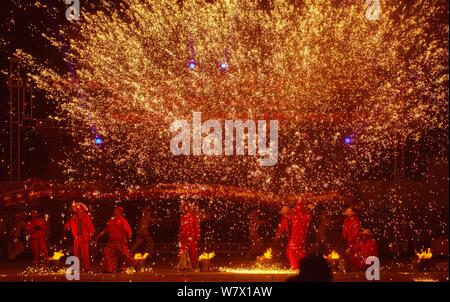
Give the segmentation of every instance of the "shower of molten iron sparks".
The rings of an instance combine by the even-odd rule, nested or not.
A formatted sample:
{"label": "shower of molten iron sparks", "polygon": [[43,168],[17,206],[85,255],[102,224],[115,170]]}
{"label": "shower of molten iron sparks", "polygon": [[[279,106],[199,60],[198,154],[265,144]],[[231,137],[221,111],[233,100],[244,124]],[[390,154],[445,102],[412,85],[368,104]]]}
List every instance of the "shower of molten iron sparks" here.
{"label": "shower of molten iron sparks", "polygon": [[[56,32],[51,25],[46,31],[36,33],[65,55],[64,62],[71,66],[70,72],[49,64],[54,60],[42,60],[19,48],[16,53],[36,86],[59,108],[52,118],[66,123],[76,142],[74,148],[68,148],[61,166],[69,182],[100,181],[128,188],[152,182],[236,183],[243,187],[285,194],[326,190],[339,190],[354,182],[355,175],[367,173],[391,160],[393,145],[406,140],[418,142],[432,129],[448,130],[448,23],[435,22],[449,9],[433,0],[401,1],[384,1],[379,20],[367,20],[363,1],[336,5],[332,1],[312,0],[304,1],[300,10],[293,1],[273,0],[269,11],[258,6],[258,1],[227,0],[207,1],[188,0],[180,1],[123,0],[117,6],[106,0],[101,0],[93,11],[86,4],[79,22],[65,23]],[[252,156],[207,156],[173,157],[168,148],[172,134],[168,128],[175,119],[191,119],[193,111],[201,112],[205,119],[279,119],[280,145],[278,164],[272,168],[262,168]],[[400,202],[392,196],[384,204],[392,208],[393,216],[370,222],[399,234],[400,227],[409,217],[395,214]],[[51,16],[56,14],[49,6],[33,1],[22,6],[34,6]],[[96,135],[104,139],[102,144],[94,144]],[[226,68],[218,68],[220,62],[226,62]],[[195,68],[188,67],[193,61]]]}
{"label": "shower of molten iron sparks", "polygon": [[[58,49],[67,49],[66,58],[75,71],[64,73],[18,49],[16,53],[30,73],[35,83],[58,107],[59,111],[54,118],[66,120],[79,144],[61,163],[70,180],[104,179],[127,187],[152,179],[158,181],[204,181],[214,179],[237,181],[243,186],[287,192],[341,187],[357,170],[364,172],[386,159],[385,150],[399,138],[418,140],[429,128],[447,129],[448,84],[448,24],[438,24],[439,29],[433,33],[436,15],[442,13],[442,8],[432,0],[418,0],[405,10],[398,2],[384,4],[380,20],[366,20],[364,4],[331,5],[330,1],[309,0],[300,9],[288,1],[272,0],[270,12],[258,6],[258,1],[226,0],[209,3],[195,0],[176,1],[124,0],[117,7],[104,0],[92,12],[86,7],[80,21],[65,25],[56,33],[50,29],[41,35]],[[234,119],[260,119],[266,117],[280,121],[280,135],[288,138],[280,148],[279,159],[282,169],[264,169],[259,167],[255,157],[237,156],[202,156],[174,158],[168,150],[171,135],[169,125],[176,119],[190,119],[193,111],[202,112],[205,118]],[[343,155],[336,146],[351,128],[356,138]],[[107,144],[96,145],[90,132],[79,125],[95,125],[96,133],[109,139]],[[227,70],[219,70],[217,62],[227,61]],[[196,68],[188,69],[188,61],[195,61]],[[35,5],[39,10],[46,8],[37,1]]]}

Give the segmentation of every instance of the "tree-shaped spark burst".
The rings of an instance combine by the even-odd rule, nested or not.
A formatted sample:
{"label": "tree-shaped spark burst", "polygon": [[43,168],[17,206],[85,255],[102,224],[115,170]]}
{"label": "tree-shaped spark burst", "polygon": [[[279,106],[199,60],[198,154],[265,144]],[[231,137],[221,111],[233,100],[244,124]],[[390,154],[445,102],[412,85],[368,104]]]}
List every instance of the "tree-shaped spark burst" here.
{"label": "tree-shaped spark burst", "polygon": [[[79,146],[62,162],[71,179],[101,179],[127,185],[157,181],[184,181],[228,183],[285,192],[338,188],[354,175],[354,170],[365,170],[383,159],[393,142],[410,138],[418,139],[431,128],[447,129],[448,81],[448,24],[438,24],[435,18],[447,9],[436,1],[420,0],[412,4],[383,2],[382,16],[377,20],[366,20],[364,3],[338,4],[334,1],[312,0],[299,1],[185,0],[125,0],[116,7],[105,1],[93,8],[81,11],[81,20],[53,35],[46,35],[47,40],[58,48],[67,47],[65,60],[74,66],[74,71],[63,73],[18,49],[17,54],[27,66],[36,85],[58,104],[60,118],[70,123]],[[219,116],[228,119],[254,119],[271,118],[280,120],[280,148],[278,164],[274,167],[260,167],[253,156],[206,156],[174,157],[169,150],[170,134],[169,125],[175,119],[190,119],[194,110],[209,118]],[[100,146],[93,142],[92,127],[106,142]],[[348,147],[340,143],[349,130]]]}

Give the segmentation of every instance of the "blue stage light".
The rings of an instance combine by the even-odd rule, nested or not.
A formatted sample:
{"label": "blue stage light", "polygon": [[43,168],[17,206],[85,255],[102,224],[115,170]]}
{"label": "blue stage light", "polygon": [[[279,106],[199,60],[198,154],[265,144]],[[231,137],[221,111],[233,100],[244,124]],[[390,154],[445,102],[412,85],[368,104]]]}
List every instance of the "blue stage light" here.
{"label": "blue stage light", "polygon": [[95,143],[96,145],[100,145],[104,143],[104,140],[100,137],[96,137],[95,139]]}
{"label": "blue stage light", "polygon": [[220,64],[220,68],[223,72],[224,71],[228,69],[228,64],[225,62]]}
{"label": "blue stage light", "polygon": [[194,70],[197,66],[196,62],[192,60],[191,60],[188,65],[188,68],[192,70]]}
{"label": "blue stage light", "polygon": [[350,136],[346,136],[344,139],[344,143],[347,145],[351,144],[353,140]]}

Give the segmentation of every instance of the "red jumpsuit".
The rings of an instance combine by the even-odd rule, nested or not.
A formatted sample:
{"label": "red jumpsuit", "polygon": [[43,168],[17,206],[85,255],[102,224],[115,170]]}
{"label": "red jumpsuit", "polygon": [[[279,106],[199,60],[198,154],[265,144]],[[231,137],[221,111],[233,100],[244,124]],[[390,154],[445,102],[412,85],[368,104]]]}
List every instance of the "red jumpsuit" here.
{"label": "red jumpsuit", "polygon": [[288,245],[287,252],[291,268],[295,270],[299,268],[300,262],[306,254],[306,244],[307,232],[311,217],[308,211],[304,206],[302,202],[299,202],[293,212],[289,215],[289,219],[291,223],[291,232]]}
{"label": "red jumpsuit", "polygon": [[31,243],[30,243],[32,251],[33,259],[34,263],[39,263],[41,253],[46,260],[48,255],[48,252],[46,242],[46,238],[47,224],[44,218],[40,217],[32,217],[30,221],[26,224],[26,230],[30,235]]}
{"label": "red jumpsuit", "polygon": [[126,265],[130,266],[134,265],[134,260],[129,250],[127,240],[132,237],[132,232],[129,224],[126,219],[122,216],[118,217],[112,217],[108,222],[104,231],[108,236],[108,241],[103,251],[104,270],[108,272],[115,272],[117,268],[117,263],[120,257],[123,257]]}
{"label": "red jumpsuit", "polygon": [[348,248],[350,248],[354,247],[357,241],[359,233],[360,233],[361,229],[360,221],[359,221],[358,217],[354,216],[349,216],[345,218],[343,228],[343,236],[344,240],[346,240]]}
{"label": "red jumpsuit", "polygon": [[373,256],[377,256],[378,254],[377,244],[375,240],[371,239],[369,239],[365,241],[362,240],[358,241],[356,245],[356,249],[355,266],[360,270],[365,268],[366,264],[365,262],[368,257]]}
{"label": "red jumpsuit", "polygon": [[348,257],[351,267],[356,267],[358,261],[356,253],[356,247],[358,239],[358,236],[361,230],[360,222],[357,216],[349,216],[345,218],[343,228],[343,237],[347,244],[348,253]]}
{"label": "red jumpsuit", "polygon": [[95,230],[92,221],[90,214],[84,213],[80,214],[74,214],[65,224],[65,229],[70,230],[73,236],[73,255],[80,258],[83,268],[90,270],[92,268],[90,259],[89,254],[89,242]]}
{"label": "red jumpsuit", "polygon": [[200,227],[199,220],[197,216],[194,212],[190,211],[186,214],[181,215],[180,220],[179,233],[180,251],[180,255],[182,251],[187,251],[189,255],[191,262],[194,267],[196,266],[198,261],[197,242],[200,238]]}

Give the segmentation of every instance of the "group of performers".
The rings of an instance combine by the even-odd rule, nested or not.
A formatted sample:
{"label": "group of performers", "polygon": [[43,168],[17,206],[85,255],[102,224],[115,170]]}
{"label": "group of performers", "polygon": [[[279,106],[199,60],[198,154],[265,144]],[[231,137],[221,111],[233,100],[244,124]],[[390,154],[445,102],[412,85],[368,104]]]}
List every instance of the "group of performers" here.
{"label": "group of performers", "polygon": [[[372,256],[377,256],[378,253],[376,241],[373,239],[373,235],[369,229],[361,229],[361,223],[359,218],[352,208],[348,208],[342,213],[345,217],[342,229],[342,236],[345,242],[346,249],[345,250],[346,258],[348,261],[348,268],[353,271],[358,270],[363,270],[366,266],[366,259]],[[287,251],[288,258],[292,269],[297,269],[300,262],[307,253],[307,233],[309,225],[311,221],[311,214],[309,210],[314,206],[306,205],[302,203],[298,203],[294,209],[283,207],[281,211],[282,219],[276,235],[280,236],[282,232],[287,232],[289,240]]]}
{"label": "group of performers", "polygon": [[[103,230],[94,237],[95,230],[88,207],[80,202],[73,202],[72,207],[72,216],[64,223],[64,228],[72,233],[73,241],[72,254],[80,259],[82,270],[92,271],[92,265],[89,251],[89,247],[92,241],[97,241],[103,236],[107,235],[107,242],[103,249],[103,258],[102,271],[112,273],[122,268],[133,267],[138,270],[133,254],[140,247],[145,244],[145,251],[152,251],[154,244],[150,229],[156,221],[149,206],[143,207],[137,227],[135,241],[129,249],[129,243],[132,239],[132,230],[127,220],[123,215],[124,209],[120,206],[116,206],[111,217]],[[286,256],[292,269],[297,270],[301,261],[308,254],[307,241],[307,235],[312,216],[313,205],[308,201],[300,198],[293,207],[283,206],[280,212],[281,219],[275,236],[277,240],[283,236],[287,238]],[[179,261],[175,268],[180,269],[198,268],[198,243],[201,237],[200,224],[202,217],[197,204],[181,200],[178,242],[179,250]],[[377,246],[369,229],[361,230],[360,220],[352,208],[348,208],[343,212],[345,218],[342,230],[342,234],[346,244],[346,254],[351,268],[355,270],[363,269],[366,265],[365,260],[370,256],[377,256]],[[47,221],[34,210],[30,214],[30,219],[26,222],[25,229],[29,236],[33,259],[36,264],[40,263],[41,259],[47,259],[48,253],[46,241],[47,231]],[[262,245],[258,232],[258,227],[264,222],[255,211],[249,213],[249,234],[250,245],[246,255],[251,258],[260,253]]]}
{"label": "group of performers", "polygon": [[[107,235],[107,242],[103,250],[103,258],[102,271],[112,273],[123,267],[137,267],[133,255],[136,250],[145,243],[145,251],[152,251],[154,245],[150,230],[150,226],[156,222],[149,206],[143,207],[136,231],[136,239],[133,245],[129,249],[129,243],[132,239],[132,230],[127,220],[123,215],[124,209],[120,205],[114,208],[112,216],[107,223],[105,228],[94,238],[95,229],[87,206],[80,202],[74,202],[72,206],[73,214],[64,224],[64,229],[71,232],[73,239],[72,254],[80,259],[82,269],[86,271],[93,271],[89,251],[89,246],[92,241],[97,241],[103,236]],[[196,268],[198,253],[197,243],[200,239],[200,218],[196,205],[186,202],[180,202],[179,251],[180,261],[176,267],[180,269]],[[25,230],[29,235],[33,260],[36,265],[48,259],[48,252],[46,240],[48,227],[45,218],[39,215],[36,211],[32,211],[28,221],[25,226]]]}

